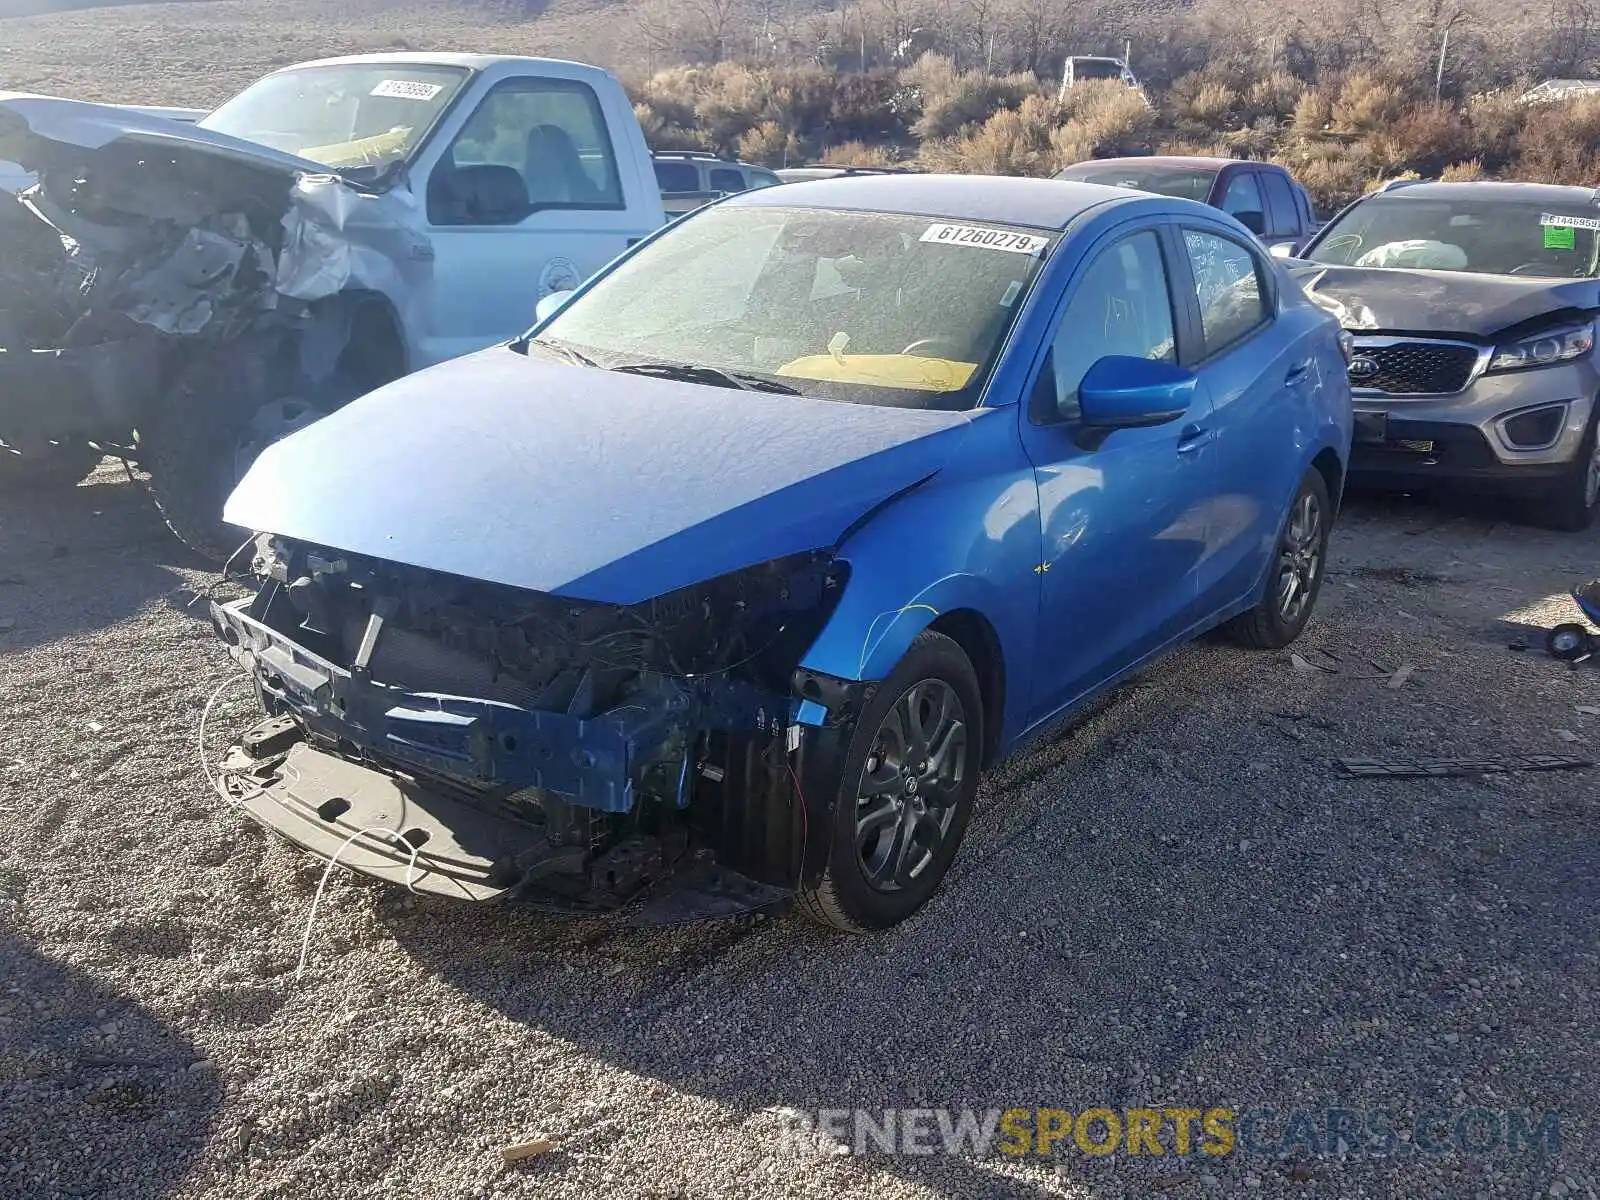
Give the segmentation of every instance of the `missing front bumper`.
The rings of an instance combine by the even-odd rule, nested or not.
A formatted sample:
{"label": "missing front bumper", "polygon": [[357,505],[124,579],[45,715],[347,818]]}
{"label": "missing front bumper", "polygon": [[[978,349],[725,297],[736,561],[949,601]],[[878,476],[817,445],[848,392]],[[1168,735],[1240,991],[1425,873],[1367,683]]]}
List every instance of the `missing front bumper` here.
{"label": "missing front bumper", "polygon": [[226,778],[239,808],[253,821],[321,861],[332,861],[375,879],[411,887],[417,893],[470,902],[513,902],[570,913],[622,911],[636,924],[661,925],[755,913],[782,913],[792,905],[795,890],[757,882],[667,838],[637,838],[592,862],[582,848],[552,842],[552,830],[467,804],[423,783],[383,773],[297,741],[285,752],[258,761],[246,747],[274,742],[281,736],[281,719],[267,719],[228,756]]}

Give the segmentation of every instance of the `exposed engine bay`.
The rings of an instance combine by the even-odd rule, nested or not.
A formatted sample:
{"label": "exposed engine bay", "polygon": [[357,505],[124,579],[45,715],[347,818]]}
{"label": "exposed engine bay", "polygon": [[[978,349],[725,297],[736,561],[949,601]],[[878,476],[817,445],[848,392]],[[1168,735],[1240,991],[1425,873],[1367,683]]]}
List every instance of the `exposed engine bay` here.
{"label": "exposed engine bay", "polygon": [[[790,556],[629,606],[562,598],[341,553],[262,534],[251,566],[261,585],[252,599],[211,608],[218,631],[253,681],[267,718],[236,745],[224,766],[225,791],[257,819],[323,856],[370,821],[387,830],[339,861],[426,890],[480,900],[510,895],[563,908],[611,909],[638,899],[673,877],[699,870],[686,911],[680,886],[673,912],[691,916],[780,904],[797,886],[808,822],[800,785],[803,742],[819,731],[797,723],[801,706],[809,703],[823,726],[847,723],[860,687],[796,670],[842,593],[846,567],[824,552]],[[365,810],[348,792],[366,792]]]}

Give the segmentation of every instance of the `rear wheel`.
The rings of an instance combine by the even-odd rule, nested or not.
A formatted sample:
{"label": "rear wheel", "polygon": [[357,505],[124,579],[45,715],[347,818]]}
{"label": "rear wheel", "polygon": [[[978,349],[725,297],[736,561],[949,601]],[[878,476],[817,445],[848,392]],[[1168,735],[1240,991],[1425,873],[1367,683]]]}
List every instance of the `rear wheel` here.
{"label": "rear wheel", "polygon": [[1586,657],[1590,653],[1591,635],[1587,627],[1574,623],[1565,623],[1550,629],[1546,639],[1546,647],[1549,654],[1561,661],[1574,662]]}
{"label": "rear wheel", "polygon": [[1304,477],[1282,527],[1265,593],[1256,606],[1230,621],[1225,628],[1229,635],[1244,645],[1261,649],[1279,649],[1298,639],[1310,618],[1323,581],[1332,513],[1326,481],[1314,467]]}
{"label": "rear wheel", "polygon": [[983,716],[978,681],[972,665],[956,642],[933,631],[922,633],[862,711],[851,734],[836,787],[836,811],[825,871],[817,884],[801,893],[801,910],[819,923],[854,932],[884,929],[903,920],[925,904],[943,880],[970,820],[983,742]]}

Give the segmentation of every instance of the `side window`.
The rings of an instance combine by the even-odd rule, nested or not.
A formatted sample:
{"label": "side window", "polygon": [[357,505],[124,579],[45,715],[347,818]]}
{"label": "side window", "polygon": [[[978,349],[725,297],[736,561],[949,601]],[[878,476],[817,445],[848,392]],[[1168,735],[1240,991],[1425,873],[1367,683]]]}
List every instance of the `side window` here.
{"label": "side window", "polygon": [[1269,315],[1262,284],[1263,268],[1255,252],[1230,238],[1196,230],[1185,230],[1183,236],[1192,271],[1201,318],[1205,352],[1208,357],[1226,349],[1266,323]]}
{"label": "side window", "polygon": [[432,223],[450,225],[491,225],[516,223],[534,211],[546,208],[615,210],[624,207],[617,165],[599,102],[591,89],[580,82],[546,78],[513,81],[496,86],[477,108],[433,171],[429,181],[428,206]]}
{"label": "side window", "polygon": [[717,192],[729,193],[742,192],[746,187],[743,173],[735,168],[713,168],[710,172],[710,190]]}
{"label": "side window", "polygon": [[750,189],[755,189],[779,185],[783,182],[777,175],[769,171],[754,169],[748,171]]}
{"label": "side window", "polygon": [[1271,237],[1294,237],[1299,234],[1301,223],[1298,207],[1292,186],[1286,176],[1276,171],[1262,172],[1261,177],[1269,207],[1267,230]]}
{"label": "side window", "polygon": [[1265,208],[1255,173],[1251,171],[1240,171],[1231,178],[1222,203],[1222,211],[1238,220],[1254,233],[1259,235],[1265,233]]}
{"label": "side window", "polygon": [[1176,362],[1174,326],[1168,275],[1156,233],[1148,230],[1131,235],[1100,253],[1076,285],[1052,344],[1050,366],[1054,373],[1056,406],[1061,417],[1070,421],[1078,416],[1077,391],[1090,367],[1102,358],[1115,355]]}
{"label": "side window", "polygon": [[665,193],[684,193],[700,191],[697,166],[685,161],[658,161],[654,162],[654,171],[659,189]]}

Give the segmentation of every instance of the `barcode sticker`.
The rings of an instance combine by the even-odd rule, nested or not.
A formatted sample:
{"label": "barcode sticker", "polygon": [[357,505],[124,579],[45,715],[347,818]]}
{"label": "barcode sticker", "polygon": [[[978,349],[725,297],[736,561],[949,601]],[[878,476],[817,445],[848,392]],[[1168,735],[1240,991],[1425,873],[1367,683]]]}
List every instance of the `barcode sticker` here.
{"label": "barcode sticker", "polygon": [[1031,255],[1038,255],[1049,243],[1048,237],[983,227],[940,223],[931,225],[920,238],[921,242],[975,247]]}
{"label": "barcode sticker", "polygon": [[372,89],[370,96],[422,101],[433,100],[442,90],[442,86],[419,81],[389,79],[382,81]]}
{"label": "barcode sticker", "polygon": [[1558,214],[1542,214],[1540,220],[1542,226],[1549,227],[1594,230],[1600,230],[1600,218],[1581,217]]}

